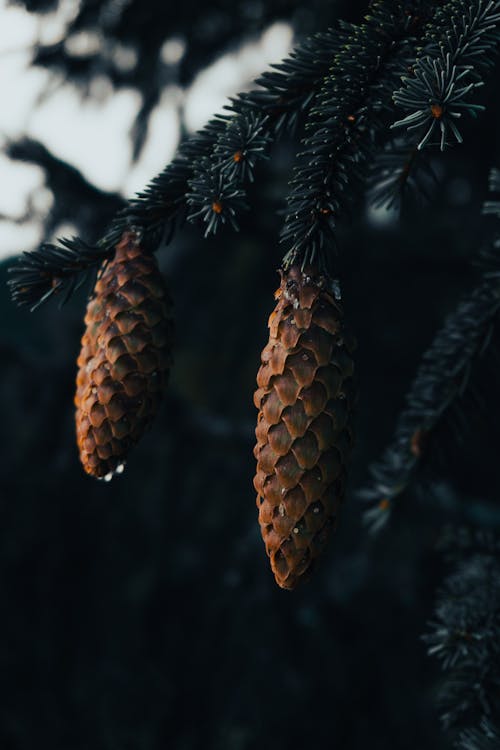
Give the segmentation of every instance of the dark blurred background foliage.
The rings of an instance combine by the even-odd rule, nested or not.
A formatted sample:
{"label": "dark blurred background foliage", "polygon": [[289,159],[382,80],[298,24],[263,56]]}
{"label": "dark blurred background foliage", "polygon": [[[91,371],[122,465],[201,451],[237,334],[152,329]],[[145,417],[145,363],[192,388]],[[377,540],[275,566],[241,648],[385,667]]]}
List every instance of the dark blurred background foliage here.
{"label": "dark blurred background foliage", "polygon": [[[1,266],[1,327],[0,582],[3,604],[0,632],[0,747],[18,749],[45,747],[62,750],[156,748],[235,750],[332,746],[349,750],[414,750],[452,747],[440,725],[439,698],[444,676],[422,640],[450,563],[442,549],[457,545],[456,527],[495,531],[499,524],[497,455],[499,442],[497,363],[493,349],[472,374],[478,383],[461,405],[460,430],[452,420],[442,425],[429,446],[417,481],[407,490],[385,531],[372,538],[362,523],[362,504],[355,495],[389,438],[416,368],[434,333],[475,279],[471,261],[490,234],[491,220],[480,217],[491,165],[500,163],[497,141],[500,106],[495,73],[481,96],[487,113],[464,128],[464,144],[432,158],[439,180],[430,203],[407,202],[400,217],[380,223],[360,204],[342,231],[342,279],[346,316],[358,340],[356,367],[360,392],[350,490],[338,531],[312,582],[292,593],[278,590],[270,574],[257,524],[252,484],[254,411],[252,393],[281,255],[277,235],[295,146],[282,140],[252,189],[252,211],[244,217],[239,235],[227,230],[205,241],[196,227],[187,226],[159,257],[176,304],[175,368],[159,419],[131,456],[125,473],[107,485],[83,476],[75,447],[72,400],[85,297],[84,289],[60,312],[53,302],[32,315],[11,305],[6,288],[7,264]],[[146,138],[149,117],[167,83],[188,86],[197,73],[226,51],[259,34],[275,19],[291,23],[297,38],[328,28],[338,17],[356,20],[364,10],[364,2],[257,0],[170,3],[85,0],[68,33],[98,31],[104,42],[99,52],[73,57],[63,43],[35,48],[32,63],[57,72],[89,94],[94,77],[105,75],[115,87],[132,86],[142,94],[142,107],[131,134],[137,156]],[[23,137],[7,146],[8,156],[41,165],[56,202],[45,223],[48,235],[63,221],[71,221],[83,236],[98,237],[122,201],[119,196],[102,192],[41,145]],[[180,38],[187,45],[181,61],[168,66],[159,53],[168,38]],[[115,63],[119,44],[135,48],[139,63],[126,71]],[[33,13],[45,14],[57,2],[18,2]]]}

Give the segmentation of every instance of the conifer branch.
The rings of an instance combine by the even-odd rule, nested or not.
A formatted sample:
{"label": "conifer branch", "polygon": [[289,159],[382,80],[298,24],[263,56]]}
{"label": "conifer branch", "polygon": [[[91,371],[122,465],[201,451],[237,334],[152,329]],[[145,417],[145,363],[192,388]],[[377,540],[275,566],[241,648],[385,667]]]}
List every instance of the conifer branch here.
{"label": "conifer branch", "polygon": [[39,250],[32,252],[25,252],[17,263],[10,268],[11,277],[8,282],[13,300],[20,305],[28,305],[32,312],[54,295],[60,296],[63,303],[84,283],[89,273],[94,270],[111,255],[111,251],[104,253],[101,249],[86,245],[76,237],[69,239],[61,239],[59,245],[43,244]]}
{"label": "conifer branch", "polygon": [[[492,215],[500,219],[500,200],[495,200],[491,201],[486,201],[483,208],[483,213],[487,215]],[[491,192],[500,192],[500,169],[494,168],[490,171],[489,186]]]}
{"label": "conifer branch", "polygon": [[334,55],[346,38],[339,29],[330,29],[307,40],[283,62],[273,66],[274,70],[264,73],[256,82],[263,89],[241,94],[234,98],[228,108],[233,112],[232,116],[225,117],[226,127],[220,131],[210,151],[195,162],[193,177],[189,180],[188,205],[193,208],[188,217],[189,221],[196,221],[200,216],[205,224],[205,236],[216,232],[223,224],[228,223],[238,230],[237,213],[248,208],[244,183],[253,181],[254,168],[257,160],[268,158],[268,151],[273,142],[286,131],[294,131],[302,114],[309,108],[324,78],[328,73]]}
{"label": "conifer branch", "polygon": [[330,73],[317,97],[306,127],[308,134],[303,142],[304,149],[299,158],[288,199],[287,214],[281,240],[292,245],[282,261],[285,269],[298,262],[308,264],[318,259],[321,265],[327,263],[325,249],[328,241],[335,243],[335,229],[339,216],[344,212],[354,188],[366,176],[368,164],[374,156],[377,144],[377,137],[386,127],[382,114],[388,109],[394,87],[410,61],[411,42],[420,22],[414,12],[418,5],[396,2],[372,2],[370,12],[359,26],[342,25],[342,31],[349,37],[335,56]]}
{"label": "conifer branch", "polygon": [[410,144],[403,138],[388,142],[380,153],[375,158],[368,177],[368,197],[372,205],[377,208],[399,208],[403,200],[411,194],[430,202],[433,189],[437,183],[437,177],[431,165],[422,153],[414,145]]}
{"label": "conifer branch", "polygon": [[227,118],[227,125],[220,133],[212,149],[210,156],[206,156],[201,159],[193,176],[189,181],[188,203],[192,210],[188,217],[188,221],[195,221],[201,216],[206,226],[205,235],[214,234],[220,226],[228,222],[237,230],[239,226],[236,217],[239,212],[248,208],[244,186],[244,182],[253,182],[256,163],[261,159],[269,158],[267,151],[273,140],[267,129],[268,116],[257,116],[252,111]]}
{"label": "conifer branch", "polygon": [[481,721],[479,729],[465,730],[461,732],[456,743],[457,750],[499,750],[500,746],[500,734],[497,728],[489,721],[485,719]]}
{"label": "conifer branch", "polygon": [[455,732],[455,746],[461,750],[484,750],[498,747],[498,734],[494,725],[500,717],[498,706],[498,691],[500,687],[500,651],[498,647],[500,632],[500,550],[498,542],[490,535],[480,535],[471,533],[468,545],[464,545],[464,538],[451,552],[452,569],[438,594],[434,619],[429,625],[429,632],[422,638],[428,644],[428,652],[438,658],[445,674],[439,697],[444,727]]}
{"label": "conifer branch", "polygon": [[433,23],[424,38],[425,43],[410,75],[402,78],[403,85],[394,95],[394,102],[410,114],[392,124],[392,128],[405,128],[410,135],[415,134],[418,150],[436,143],[431,140],[437,135],[441,152],[454,141],[460,143],[463,139],[456,123],[465,113],[474,116],[485,107],[470,101],[476,89],[484,84],[483,76],[491,69],[500,38],[500,3],[492,0],[452,0],[438,10]]}
{"label": "conifer branch", "polygon": [[[77,239],[63,239],[59,246],[45,244],[22,258],[10,281],[15,301],[34,307],[40,301],[78,286],[71,278],[95,270],[113,252],[117,239],[131,226],[141,235],[145,250],[152,251],[170,240],[177,225],[186,219],[203,223],[207,235],[226,223],[237,229],[239,213],[246,208],[246,184],[252,180],[257,162],[267,157],[270,145],[286,128],[293,129],[300,117],[311,109],[303,153],[292,184],[282,241],[292,243],[283,265],[287,267],[299,257],[305,264],[319,255],[320,266],[326,264],[324,249],[328,240],[334,240],[334,231],[339,215],[345,212],[353,189],[367,176],[367,166],[376,154],[378,137],[386,131],[392,93],[414,56],[418,35],[424,33],[428,50],[438,45],[441,55],[445,39],[449,76],[445,81],[450,101],[457,94],[455,83],[466,76],[470,60],[480,61],[498,38],[495,27],[499,2],[478,2],[481,12],[460,24],[463,1],[448,3],[427,26],[424,0],[375,0],[361,25],[340,23],[338,28],[310,38],[272,71],[258,79],[259,90],[238,95],[229,106],[231,114],[216,117],[196,135],[182,143],[174,160],[118,213],[105,236],[92,245]],[[480,81],[463,83],[468,91]],[[70,262],[63,252],[71,249]],[[450,5],[454,12],[444,12]]]}
{"label": "conifer branch", "polygon": [[[186,218],[189,203],[193,209],[192,218],[197,214],[205,220],[207,232],[214,231],[220,223],[228,222],[236,227],[235,213],[245,207],[244,192],[238,182],[251,178],[256,161],[264,156],[264,150],[273,138],[294,127],[302,113],[306,111],[329,68],[332,56],[339,43],[335,29],[313,36],[297,47],[288,58],[258,79],[259,89],[241,94],[234,98],[230,106],[233,116],[216,116],[204,128],[181,144],[173,161],[118,213],[106,234],[93,246],[76,238],[59,240],[60,247],[45,243],[39,248],[25,255],[13,269],[10,285],[13,297],[19,305],[28,305],[33,309],[54,295],[73,290],[80,282],[71,278],[94,271],[113,253],[117,240],[131,225],[142,235],[144,248],[154,252],[162,242],[170,241],[178,223]],[[225,182],[222,195],[218,193],[221,177],[209,175],[206,161],[214,152]],[[242,152],[242,157],[231,171],[228,167],[229,149],[236,144]],[[71,246],[71,264],[62,252]]]}
{"label": "conifer branch", "polygon": [[[498,322],[498,313],[500,306],[500,236],[496,236],[488,248],[479,253],[479,264],[482,269],[482,276],[475,289],[463,299],[435,337],[433,342],[424,355],[416,376],[405,400],[405,407],[399,416],[393,438],[379,461],[372,465],[370,471],[371,477],[366,486],[359,491],[359,497],[366,501],[365,521],[372,532],[377,532],[387,523],[397,497],[407,488],[413,477],[432,432],[446,416],[458,397],[462,396],[467,388],[470,372],[474,361],[484,353],[491,341],[493,332]],[[500,192],[500,170],[492,169],[489,182],[490,190]],[[487,201],[483,207],[483,213],[498,213],[491,208],[497,205],[497,201]]]}
{"label": "conifer branch", "polygon": [[394,501],[408,486],[425,451],[425,445],[431,433],[448,412],[457,397],[464,394],[472,364],[488,344],[500,305],[500,271],[497,257],[497,269],[495,273],[485,272],[479,285],[461,301],[456,310],[437,334],[429,349],[424,355],[415,379],[405,400],[406,405],[398,420],[393,438],[379,461],[371,467],[369,483],[358,493],[369,504],[365,513],[365,521],[374,533],[385,525],[393,508]]}

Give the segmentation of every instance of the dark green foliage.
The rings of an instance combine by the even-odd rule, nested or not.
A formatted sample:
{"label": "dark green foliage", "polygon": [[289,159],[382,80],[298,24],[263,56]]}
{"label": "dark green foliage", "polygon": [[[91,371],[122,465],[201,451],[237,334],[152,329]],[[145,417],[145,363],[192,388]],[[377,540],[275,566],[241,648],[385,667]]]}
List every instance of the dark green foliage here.
{"label": "dark green foliage", "polygon": [[239,212],[248,207],[244,199],[245,193],[237,184],[233,185],[224,181],[224,173],[208,169],[190,181],[190,186],[194,192],[190,196],[190,204],[194,210],[188,218],[192,221],[200,217],[206,226],[205,237],[211,234],[215,234],[220,225],[229,223],[236,231],[239,227],[236,217]]}
{"label": "dark green foliage", "polygon": [[254,172],[257,161],[265,156],[264,152],[269,143],[270,138],[266,133],[266,116],[262,115],[259,117],[250,115],[246,117],[237,117],[229,120],[227,128],[221,133],[214,148],[214,162],[220,164],[220,170],[229,180],[246,181],[254,182]]}
{"label": "dark green foliage", "polygon": [[500,39],[497,25],[500,20],[500,3],[493,0],[453,0],[438,10],[424,37],[421,52],[411,70],[410,76],[402,76],[403,85],[394,95],[394,102],[405,110],[410,110],[410,114],[394,123],[393,127],[406,127],[411,135],[416,131],[417,149],[423,149],[437,133],[441,151],[454,140],[461,144],[462,138],[457,123],[464,113],[474,115],[485,107],[469,101],[476,88],[483,85],[483,78],[492,67]]}
{"label": "dark green foliage", "polygon": [[370,12],[359,26],[343,24],[338,32],[342,42],[333,59],[333,63],[313,106],[305,138],[288,199],[286,223],[282,232],[282,240],[291,246],[283,264],[288,267],[299,260],[305,264],[317,259],[324,264],[327,258],[328,242],[333,241],[338,220],[346,212],[346,203],[365,176],[367,164],[374,155],[376,146],[376,135],[385,126],[380,114],[386,108],[394,87],[409,63],[409,45],[414,29],[414,14],[418,5],[398,2],[377,2],[372,4]]}
{"label": "dark green foliage", "polygon": [[497,750],[500,745],[500,736],[495,728],[487,721],[482,721],[480,729],[466,730],[461,733],[456,743],[457,750]]}
{"label": "dark green foliage", "polygon": [[431,199],[438,180],[434,171],[424,155],[414,146],[408,144],[405,139],[400,138],[387,143],[384,149],[378,153],[373,162],[368,177],[368,197],[371,204],[376,208],[401,208],[402,204],[412,198],[416,198],[422,202],[429,203]]}
{"label": "dark green foliage", "polygon": [[249,206],[244,199],[246,194],[243,185],[246,181],[253,182],[255,166],[258,160],[267,157],[266,150],[272,141],[267,131],[267,118],[264,114],[258,117],[251,112],[237,115],[226,119],[226,127],[221,130],[210,155],[199,160],[195,173],[189,183],[190,191],[187,196],[189,206],[193,209],[188,217],[190,221],[195,221],[200,217],[206,225],[205,236],[211,233],[215,234],[220,225],[229,222],[236,231],[239,227],[236,217],[238,213]]}
{"label": "dark green foliage", "polygon": [[[417,645],[443,573],[432,547],[445,515],[475,520],[484,527],[498,525],[499,512],[487,493],[498,495],[498,434],[481,414],[461,420],[485,463],[470,451],[454,453],[454,466],[438,475],[458,483],[457,498],[444,483],[433,482],[426,504],[408,503],[392,518],[394,533],[368,541],[359,526],[359,505],[348,503],[335,547],[310,589],[287,601],[269,587],[254,523],[251,477],[252,411],[249,399],[279,257],[274,207],[293,176],[283,235],[289,261],[315,257],[341,276],[346,313],[359,340],[356,369],[362,382],[357,449],[350,487],[356,487],[394,420],[397,432],[367,486],[370,525],[378,526],[390,517],[391,501],[423,475],[416,470],[470,388],[475,368],[493,355],[499,302],[498,239],[481,256],[481,275],[474,288],[469,262],[487,231],[476,218],[495,142],[496,96],[484,100],[492,114],[468,125],[477,134],[446,159],[427,161],[430,144],[446,145],[467,134],[454,114],[479,111],[473,92],[493,71],[499,22],[497,2],[374,2],[368,8],[344,2],[352,22],[336,22],[333,3],[215,3],[210,6],[103,2],[82,2],[68,37],[80,30],[101,29],[107,45],[131,45],[142,64],[127,72],[100,52],[79,59],[64,42],[35,50],[34,63],[85,86],[104,73],[116,87],[135,86],[144,99],[132,137],[138,154],[151,110],[166,85],[189,80],[213,57],[278,17],[291,18],[297,32],[329,29],[299,41],[291,56],[258,79],[256,89],[236,96],[225,114],[182,142],[174,160],[123,208],[97,190],[81,199],[79,179],[65,210],[59,166],[33,147],[23,151],[43,166],[56,195],[57,221],[71,218],[82,199],[88,201],[89,215],[76,221],[81,237],[45,245],[15,263],[10,279],[14,299],[33,308],[52,296],[63,300],[107,258],[124,228],[134,226],[168,273],[176,299],[178,327],[177,362],[163,417],[116,484],[92,489],[78,473],[71,418],[74,351],[81,324],[80,299],[72,300],[63,317],[47,305],[29,325],[25,313],[4,305],[2,389],[2,589],[7,592],[0,659],[7,696],[0,721],[0,741],[23,750],[50,739],[51,747],[113,750],[121,747],[251,750],[255,747],[323,747],[445,750],[439,730],[431,662]],[[428,641],[446,661],[443,709],[459,750],[499,750],[498,723],[490,689],[500,674],[490,623],[496,621],[498,549],[459,542],[455,534],[456,568],[444,585]],[[347,234],[339,229],[365,188],[374,206],[395,206],[414,194],[434,200],[424,211],[405,201],[404,221],[376,226],[360,207]],[[421,351],[466,288],[471,288],[425,355],[399,420],[396,413]],[[160,63],[161,45],[180,30],[188,53],[175,66]],[[494,427],[500,423],[494,401],[498,365],[490,365],[494,386],[481,394]],[[450,109],[431,121],[427,104],[437,96]],[[227,241],[211,236],[225,225],[244,230]],[[408,112],[417,128],[389,126]],[[349,251],[334,265],[331,251],[336,243]],[[500,217],[498,200],[487,202],[485,212]],[[468,627],[481,638],[456,637]],[[492,188],[500,188],[499,172],[492,172]]]}
{"label": "dark green foliage", "polygon": [[84,245],[81,240],[75,238],[60,241],[60,246],[44,244],[38,252],[25,252],[19,262],[10,269],[12,273],[8,283],[12,290],[12,298],[19,304],[30,306],[30,310],[34,311],[37,307],[54,295],[59,295],[64,292],[63,301],[68,299],[71,294],[85,281],[86,272],[97,267],[110,253],[104,253],[97,248]]}
{"label": "dark green foliage", "polygon": [[[264,148],[270,141],[270,135],[280,133],[285,126],[293,127],[299,113],[309,105],[316,86],[321,82],[329,66],[329,61],[337,42],[333,32],[317,35],[280,65],[278,72],[265,75],[257,81],[267,93],[262,109],[266,116],[256,117],[254,111],[263,94],[259,91],[242,94],[232,102],[233,118],[216,117],[195,135],[182,143],[175,158],[160,174],[119,213],[108,232],[95,246],[95,264],[99,264],[112,250],[116,239],[130,223],[142,232],[146,246],[156,250],[159,242],[171,240],[176,223],[185,219],[189,203],[196,208],[191,217],[203,216],[210,232],[226,221],[237,227],[236,212],[245,206],[240,181],[250,178],[256,159],[265,157]],[[227,170],[228,147],[237,140],[249,151],[246,168]],[[45,274],[39,284],[39,298],[44,297],[52,286],[52,280]],[[53,246],[44,245],[32,254],[32,260],[43,267],[45,251]],[[22,271],[20,271],[13,286],[22,290]],[[213,211],[213,205],[217,202],[222,203],[222,212]],[[17,303],[24,304],[22,291],[16,294]],[[90,267],[82,259],[81,269]],[[229,205],[225,206],[222,200],[229,197]],[[83,254],[88,244],[81,243]],[[213,170],[218,170],[220,174],[212,175]],[[207,161],[212,153],[213,161]],[[31,297],[26,303],[33,304]]]}
{"label": "dark green foliage", "polygon": [[474,103],[471,98],[478,87],[482,86],[494,63],[499,41],[499,3],[492,0],[454,0],[437,8],[431,23],[427,24],[418,48],[418,55],[401,78],[403,85],[393,93],[394,103],[410,113],[392,124],[402,134],[383,158],[384,171],[378,183],[375,171],[373,179],[374,187],[372,195],[376,205],[398,205],[410,188],[413,194],[425,196],[433,180],[428,179],[430,168],[424,157],[414,154],[432,145],[438,145],[442,151],[450,144],[463,142],[459,126],[463,114],[476,115],[484,109],[483,105]]}
{"label": "dark green foliage", "polygon": [[[484,207],[484,213],[495,216],[495,217],[500,219],[500,200],[495,200],[491,201],[486,201]],[[490,174],[490,190],[493,192],[500,192],[500,170],[496,169],[493,169]]]}
{"label": "dark green foliage", "polygon": [[[422,457],[427,454],[427,447],[433,432],[442,420],[446,418],[467,389],[472,366],[491,344],[498,327],[498,311],[500,307],[500,236],[496,236],[478,255],[477,263],[482,267],[482,276],[474,289],[458,305],[425,353],[413,383],[406,397],[405,407],[400,413],[393,438],[380,460],[370,467],[371,479],[358,495],[368,503],[364,519],[373,532],[377,532],[385,525],[393,508],[393,501],[406,490]],[[497,192],[500,188],[500,178],[498,169],[492,169],[490,176],[490,191]],[[497,201],[486,201],[482,213],[499,216]]]}
{"label": "dark green foliage", "polygon": [[[292,180],[282,241],[290,246],[283,263],[285,268],[298,260],[305,264],[316,259],[323,266],[330,264],[329,245],[335,242],[336,225],[367,178],[367,170],[379,151],[379,140],[387,131],[393,93],[402,79],[405,86],[394,95],[396,101],[417,110],[398,124],[425,131],[416,148],[422,148],[439,125],[443,148],[449,131],[461,139],[454,122],[467,94],[481,83],[480,74],[492,65],[481,62],[486,53],[491,53],[497,40],[498,3],[480,1],[465,14],[461,3],[449,3],[433,12],[432,4],[421,1],[383,0],[372,3],[369,12],[360,24],[339,23],[338,27],[305,41],[289,58],[258,80],[261,90],[239,95],[231,103],[232,115],[214,118],[205,128],[182,145],[175,160],[120,212],[106,235],[96,243],[95,260],[108,256],[116,236],[131,224],[140,230],[150,250],[171,239],[176,223],[188,216],[191,221],[201,220],[206,236],[227,223],[237,230],[240,212],[247,207],[245,184],[252,180],[257,161],[265,157],[274,139],[286,128],[293,129],[299,119],[306,115],[306,134]],[[374,193],[377,203],[391,203],[413,183],[420,185],[421,179],[409,177],[415,158],[400,158],[406,144],[387,150],[384,168],[375,182]],[[53,282],[47,275],[39,287],[40,297],[45,297]],[[425,104],[434,99],[433,87],[439,89],[435,110]],[[14,289],[22,288],[22,270],[17,275]],[[395,163],[390,174],[389,153]],[[479,58],[473,72],[469,63]],[[23,302],[23,293],[17,293],[17,301]],[[86,260],[82,258],[81,269],[87,268]],[[45,245],[38,251],[43,257]],[[477,105],[467,105],[469,112]]]}
{"label": "dark green foliage", "polygon": [[431,346],[424,355],[415,379],[406,398],[406,404],[399,417],[393,438],[379,462],[372,465],[370,482],[358,493],[370,506],[365,513],[366,521],[373,531],[378,531],[388,520],[395,499],[406,489],[421,458],[425,454],[426,446],[435,427],[466,388],[471,366],[489,343],[500,306],[500,294],[499,271],[497,266],[496,276],[487,271],[483,280],[460,304],[436,336]]}
{"label": "dark green foliage", "polygon": [[452,62],[452,56],[448,53],[443,61],[426,58],[419,62],[412,77],[403,79],[406,86],[393,96],[396,104],[407,110],[412,110],[411,114],[394,124],[393,127],[406,127],[411,134],[415,130],[423,135],[417,146],[418,150],[422,150],[438,130],[439,135],[438,139],[441,152],[451,142],[450,133],[459,144],[462,138],[455,121],[461,117],[464,110],[471,114],[484,109],[482,105],[475,105],[468,102],[466,97],[482,83],[466,80],[470,77],[468,68],[458,69]]}
{"label": "dark green foliage", "polygon": [[500,716],[498,705],[498,692],[500,688],[500,547],[491,535],[469,534],[462,533],[456,545],[447,551],[453,562],[453,568],[439,591],[434,618],[424,639],[428,646],[429,653],[439,659],[445,674],[439,697],[444,726],[457,736],[457,730],[463,730],[457,742],[459,748],[475,747],[474,743],[487,743],[478,747],[497,747],[498,736],[489,722],[497,723]]}

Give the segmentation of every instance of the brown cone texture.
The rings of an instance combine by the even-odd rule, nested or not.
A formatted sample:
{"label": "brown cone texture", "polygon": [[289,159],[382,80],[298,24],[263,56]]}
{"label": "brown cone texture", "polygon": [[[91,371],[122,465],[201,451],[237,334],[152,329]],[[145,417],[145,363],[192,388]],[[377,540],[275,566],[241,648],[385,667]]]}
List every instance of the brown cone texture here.
{"label": "brown cone texture", "polygon": [[172,333],[171,305],[165,285],[154,256],[143,251],[134,232],[126,232],[117,246],[114,258],[103,265],[87,308],[85,319],[86,329],[82,338],[80,354],[78,360],[77,388],[75,397],[77,441],[81,460],[85,472],[95,477],[108,479],[122,468],[129,451],[137,442],[157,412],[171,363]]}
{"label": "brown cone texture", "polygon": [[332,280],[312,269],[302,270],[293,266],[288,272],[282,272],[281,286],[276,293],[277,305],[269,319],[270,339],[262,354],[254,402],[259,411],[254,454],[257,460],[257,472],[254,480],[261,531],[276,581],[282,588],[291,589],[308,576],[314,562],[323,550],[332,529],[336,526],[338,510],[345,493],[346,467],[352,442],[353,374],[352,347],[343,330],[342,310],[332,291]]}

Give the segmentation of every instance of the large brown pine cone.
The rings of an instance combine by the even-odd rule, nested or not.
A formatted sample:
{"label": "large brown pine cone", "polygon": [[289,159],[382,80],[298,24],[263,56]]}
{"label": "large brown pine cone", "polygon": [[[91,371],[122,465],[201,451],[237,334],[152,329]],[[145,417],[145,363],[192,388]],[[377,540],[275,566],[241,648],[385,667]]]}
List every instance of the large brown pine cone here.
{"label": "large brown pine cone", "polygon": [[294,266],[282,274],[281,286],[276,293],[277,305],[269,319],[270,339],[262,353],[262,363],[257,376],[258,389],[253,400],[259,411],[254,454],[257,460],[257,472],[254,480],[261,531],[277,583],[283,588],[291,589],[308,576],[315,559],[320,555],[337,520],[337,514],[345,492],[346,467],[352,443],[353,375],[352,347],[343,330],[343,313],[339,302],[335,297],[331,280],[311,267],[303,271]]}
{"label": "large brown pine cone", "polygon": [[98,478],[110,479],[114,473],[121,471],[129,451],[137,442],[157,412],[171,363],[172,333],[171,303],[154,255],[142,251],[139,239],[133,231],[127,231],[117,246],[114,257],[103,264],[87,309],[85,319],[86,329],[82,338],[80,354],[78,360],[77,388],[75,397],[77,441],[81,460],[85,472]]}

